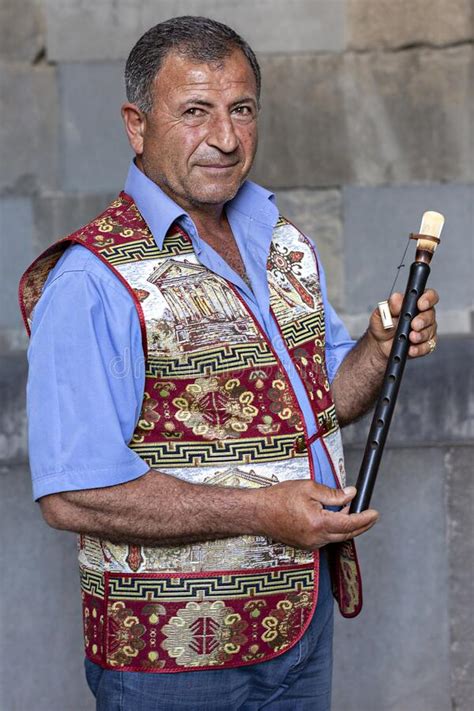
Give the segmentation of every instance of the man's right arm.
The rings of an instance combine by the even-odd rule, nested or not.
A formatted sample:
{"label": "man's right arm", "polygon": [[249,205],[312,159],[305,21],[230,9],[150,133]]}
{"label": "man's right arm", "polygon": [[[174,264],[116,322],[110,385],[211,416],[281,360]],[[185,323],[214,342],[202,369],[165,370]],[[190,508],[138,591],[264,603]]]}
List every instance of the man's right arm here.
{"label": "man's right arm", "polygon": [[92,535],[113,541],[154,545],[181,543],[247,534],[262,535],[300,547],[315,548],[328,542],[361,533],[376,520],[375,512],[350,516],[324,510],[322,505],[345,506],[351,495],[306,481],[291,481],[259,489],[240,489],[191,483],[149,468],[128,446],[140,411],[144,381],[143,353],[139,321],[130,295],[107,267],[83,247],[68,250],[35,310],[29,352],[28,407],[30,461],[35,499],[39,500],[45,520],[53,527]]}
{"label": "man's right arm", "polygon": [[262,535],[298,547],[313,550],[329,543],[341,541],[357,536],[369,529],[377,520],[377,512],[371,510],[358,514],[348,514],[347,508],[339,512],[326,510],[322,506],[335,506],[346,507],[355,494],[353,486],[343,490],[332,489],[309,481],[290,481],[258,489],[222,487],[191,483],[155,470],[150,470],[144,476],[120,485],[90,490],[73,491],[42,497],[40,503],[45,520],[55,528],[83,533],[119,543],[133,543],[146,546],[173,545],[243,535]]}

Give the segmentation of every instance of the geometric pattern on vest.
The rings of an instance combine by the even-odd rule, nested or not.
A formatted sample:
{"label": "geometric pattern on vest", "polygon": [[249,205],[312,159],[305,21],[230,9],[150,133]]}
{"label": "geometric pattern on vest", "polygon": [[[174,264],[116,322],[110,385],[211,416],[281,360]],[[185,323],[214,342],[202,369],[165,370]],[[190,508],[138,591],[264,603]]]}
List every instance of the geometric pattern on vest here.
{"label": "geometric pattern on vest", "polygon": [[[287,480],[314,478],[305,428],[294,391],[273,347],[233,285],[199,263],[189,237],[174,224],[159,249],[133,201],[123,192],[102,215],[74,234],[52,245],[25,271],[20,284],[20,301],[27,331],[46,276],[69,244],[77,242],[90,249],[115,272],[132,296],[140,319],[145,359],[145,383],[142,410],[129,446],[152,467],[186,480],[207,485],[261,487]],[[86,655],[103,667],[135,671],[163,672],[246,665],[272,658],[294,646],[309,624],[316,605],[319,555],[259,536],[243,536],[176,546],[144,546],[116,544],[86,535],[78,536]],[[310,241],[282,217],[274,229],[267,266],[270,302],[282,339],[303,382],[318,425],[318,433],[339,485],[344,485],[344,465],[340,434],[326,371],[324,317],[316,257]],[[333,588],[343,615],[355,616],[361,608],[360,576],[353,542],[330,547]]]}

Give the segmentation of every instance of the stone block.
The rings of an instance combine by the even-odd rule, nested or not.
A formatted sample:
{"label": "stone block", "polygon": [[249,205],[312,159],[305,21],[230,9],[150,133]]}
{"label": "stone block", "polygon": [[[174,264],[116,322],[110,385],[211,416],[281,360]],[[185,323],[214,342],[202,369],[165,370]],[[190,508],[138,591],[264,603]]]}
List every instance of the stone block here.
{"label": "stone block", "polygon": [[347,9],[347,21],[348,47],[360,50],[378,48],[399,48],[420,44],[440,46],[472,40],[474,35],[473,20],[473,0],[395,0],[348,0]]}
{"label": "stone block", "polygon": [[[442,443],[450,444],[471,443],[474,439],[474,370],[472,366],[474,359],[474,339],[470,337],[440,337],[436,351],[431,355],[424,358],[408,361],[406,367],[386,446],[394,447],[436,445]],[[345,443],[365,446],[372,416],[370,415],[361,421],[344,429],[343,434]]]}
{"label": "stone block", "polygon": [[260,116],[259,145],[253,175],[255,180],[273,188],[320,187],[336,186],[351,181],[349,149],[345,142],[345,119],[342,112],[343,100],[338,83],[343,68],[343,57],[333,54],[316,55],[262,56],[261,63],[263,80],[262,93],[262,108]]}
{"label": "stone block", "polygon": [[[2,493],[0,500],[0,519],[2,523],[2,544],[0,554],[2,573],[0,580],[0,616],[4,633],[0,645],[0,708],[7,710],[64,711],[92,711],[95,707],[94,699],[87,686],[84,676],[80,586],[74,534],[56,531],[48,527],[42,519],[39,506],[32,501],[31,482],[27,466],[16,466],[0,470]],[[25,648],[28,659],[25,663]]]}
{"label": "stone block", "polygon": [[[354,186],[343,189],[345,282],[346,286],[345,304],[347,313],[369,313],[377,303],[387,297],[407,242],[408,235],[419,230],[422,214],[427,210],[435,210],[444,214],[446,221],[439,246],[433,259],[428,285],[438,290],[440,294],[439,312],[472,308],[474,301],[474,286],[472,276],[474,272],[474,254],[472,248],[474,221],[474,185],[437,184],[367,188]],[[411,244],[405,260],[406,268],[401,270],[397,283],[396,290],[404,293],[408,276],[409,266],[414,259],[415,247]]]}
{"label": "stone block", "polygon": [[[446,541],[446,514],[445,497],[446,475],[443,449],[435,448],[398,449],[387,452],[373,502],[380,514],[380,520],[373,529],[357,539],[364,584],[364,607],[360,615],[352,620],[345,620],[336,613],[335,658],[333,686],[333,711],[445,711],[450,708],[449,665],[448,564]],[[348,451],[347,470],[351,473],[356,471],[360,460],[358,452]]]}
{"label": "stone block", "polygon": [[37,253],[48,247],[51,243],[70,234],[87,223],[103,211],[117,194],[118,191],[114,193],[84,194],[80,193],[70,194],[59,193],[43,194],[33,197],[33,207],[36,230],[34,248]]}
{"label": "stone block", "polygon": [[474,525],[473,521],[474,501],[474,480],[472,475],[473,447],[452,448],[446,455],[446,463],[448,474],[448,536],[450,559],[450,613],[451,635],[451,694],[455,711],[470,711],[474,697],[474,621],[472,613],[474,598]]}
{"label": "stone block", "polygon": [[60,129],[61,163],[60,168],[61,186],[64,191],[95,192],[119,191],[123,185],[132,155],[122,123],[120,108],[125,98],[122,63],[103,63],[92,64],[84,63],[65,64],[58,66],[61,125]]}
{"label": "stone block", "polygon": [[33,220],[31,199],[22,197],[6,197],[0,199],[0,290],[2,306],[0,317],[0,328],[20,328],[22,321],[17,297],[18,283],[21,275],[33,258]]}
{"label": "stone block", "polygon": [[343,288],[342,279],[343,275],[341,193],[337,190],[326,190],[322,191],[302,189],[280,190],[276,196],[280,212],[294,223],[304,233],[314,241],[325,271],[329,297],[332,304],[337,308],[341,307]]}
{"label": "stone block", "polygon": [[49,58],[54,61],[108,60],[125,59],[134,44],[145,31],[156,24],[175,16],[184,15],[203,15],[228,24],[245,38],[256,52],[289,52],[342,51],[345,45],[345,0],[242,0],[237,4],[229,0],[162,0],[158,3],[154,0],[139,0],[131,5],[125,0],[103,0],[97,3],[78,3],[73,0],[54,0],[48,3],[47,25],[48,29],[47,45]]}
{"label": "stone block", "polygon": [[309,187],[328,187],[346,184],[373,184],[450,181],[471,182],[474,178],[474,163],[472,133],[472,46],[439,50],[413,50],[396,53],[372,53],[336,55],[299,55],[262,57],[263,83],[260,141],[254,174],[256,179],[274,188]]}
{"label": "stone block", "polygon": [[2,405],[0,416],[0,460],[1,466],[27,460],[27,427],[25,410],[26,406],[25,402],[27,373],[27,361],[24,353],[13,354],[0,356],[0,393]]}
{"label": "stone block", "polygon": [[365,184],[456,181],[471,182],[474,178],[474,160],[472,134],[473,109],[472,92],[473,46],[467,46],[440,50],[411,50],[395,53],[346,54],[344,58],[344,112],[351,163],[352,183]]}
{"label": "stone block", "polygon": [[44,44],[44,24],[40,0],[2,0],[0,4],[0,59],[13,60],[33,61],[41,54]]}
{"label": "stone block", "polygon": [[39,188],[52,189],[56,186],[57,174],[57,100],[55,74],[55,68],[47,66],[39,66],[32,68],[24,63],[0,64],[0,111],[2,119],[0,123],[0,191],[30,192]]}

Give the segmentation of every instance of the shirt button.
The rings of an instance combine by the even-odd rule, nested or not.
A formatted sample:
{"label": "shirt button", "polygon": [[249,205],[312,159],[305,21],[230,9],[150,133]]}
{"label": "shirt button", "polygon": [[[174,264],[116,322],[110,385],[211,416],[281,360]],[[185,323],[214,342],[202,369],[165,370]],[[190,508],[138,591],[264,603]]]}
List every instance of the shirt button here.
{"label": "shirt button", "polygon": [[304,435],[298,435],[295,440],[295,451],[298,453],[302,453],[306,451],[307,449],[306,440]]}

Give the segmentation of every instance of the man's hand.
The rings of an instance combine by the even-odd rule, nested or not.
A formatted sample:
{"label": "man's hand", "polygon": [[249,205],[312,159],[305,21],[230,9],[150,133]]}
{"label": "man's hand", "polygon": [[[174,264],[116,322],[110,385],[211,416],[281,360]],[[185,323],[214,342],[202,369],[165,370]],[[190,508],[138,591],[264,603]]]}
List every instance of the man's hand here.
{"label": "man's hand", "polygon": [[[431,352],[429,341],[435,339],[437,330],[435,307],[439,300],[439,296],[435,290],[429,288],[419,299],[417,304],[420,312],[413,320],[411,324],[412,329],[409,335],[410,345],[408,355],[413,358],[426,355]],[[370,318],[368,333],[375,341],[383,358],[388,359],[391,349],[404,296],[398,292],[390,296],[389,305],[394,322],[394,327],[389,330],[384,330],[378,309],[375,309]]]}
{"label": "man's hand", "polygon": [[[359,514],[349,514],[347,505],[356,493],[355,487],[350,487],[344,491],[329,488],[310,481],[289,481],[258,489],[224,487],[190,483],[159,471],[151,470],[143,476],[124,484],[96,489],[64,492],[43,497],[39,501],[46,521],[55,528],[83,533],[116,542],[148,546],[173,545],[245,535],[263,535],[287,544],[312,550],[332,542],[342,541],[360,535],[374,524],[378,516],[377,511],[369,510]],[[345,507],[342,511],[334,512],[323,509],[323,505]]]}
{"label": "man's hand", "polygon": [[[389,304],[395,326],[389,330],[384,330],[378,308],[372,313],[367,331],[345,358],[340,367],[332,384],[332,391],[338,418],[342,426],[352,422],[367,412],[373,404],[379,392],[390,353],[404,296],[397,293],[390,298]],[[408,355],[413,358],[429,354],[433,349],[437,330],[435,312],[435,306],[439,299],[437,292],[429,288],[418,300],[419,313],[411,322],[411,330],[409,335],[410,345]]]}
{"label": "man's hand", "polygon": [[[333,489],[310,481],[288,481],[258,490],[261,500],[257,510],[260,524],[263,528],[262,533],[268,537],[299,548],[314,550],[330,543],[345,541],[360,535],[372,527],[379,517],[376,510],[368,510],[358,514],[348,514],[349,504],[356,492],[355,487],[348,487],[344,490]],[[336,512],[324,509],[323,506],[336,506],[345,507],[340,511]]]}

